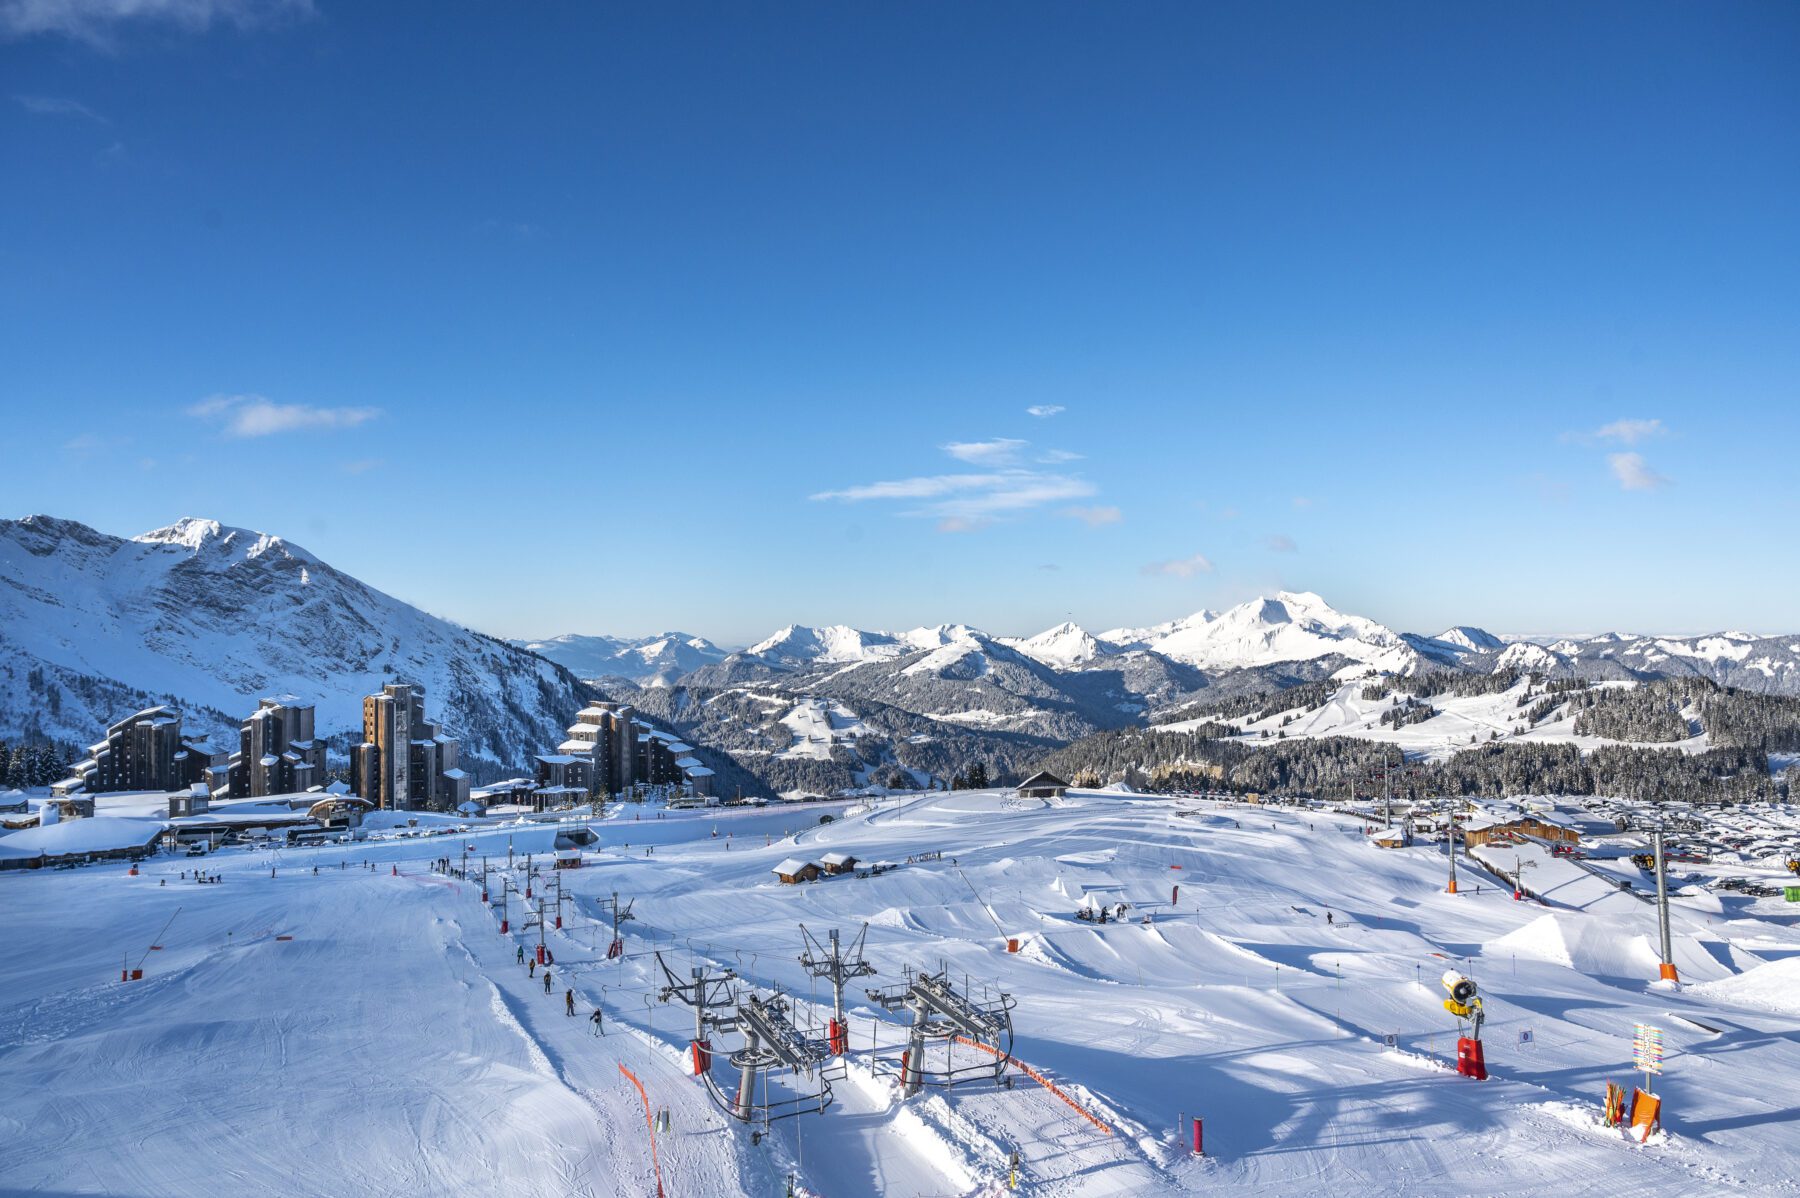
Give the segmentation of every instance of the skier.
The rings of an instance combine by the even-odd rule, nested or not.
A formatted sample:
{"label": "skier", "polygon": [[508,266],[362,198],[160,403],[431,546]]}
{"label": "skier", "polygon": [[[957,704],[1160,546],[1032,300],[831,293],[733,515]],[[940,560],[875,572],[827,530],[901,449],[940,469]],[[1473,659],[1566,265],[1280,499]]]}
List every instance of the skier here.
{"label": "skier", "polygon": [[547,995],[551,993],[552,981],[552,977],[551,973],[547,968],[544,980],[544,990]]}
{"label": "skier", "polygon": [[565,996],[566,1016],[573,1017],[575,1013],[573,994],[572,988],[565,991]]}
{"label": "skier", "polygon": [[535,977],[536,960],[534,956],[528,962],[528,977]]}
{"label": "skier", "polygon": [[1334,925],[1334,914],[1329,910],[1326,912],[1328,925]]}
{"label": "skier", "polygon": [[518,963],[524,963],[525,957],[524,949],[521,943],[517,948],[516,959]]}
{"label": "skier", "polygon": [[590,1021],[596,1035],[604,1035],[603,1014],[601,1008],[595,1008],[590,1017]]}

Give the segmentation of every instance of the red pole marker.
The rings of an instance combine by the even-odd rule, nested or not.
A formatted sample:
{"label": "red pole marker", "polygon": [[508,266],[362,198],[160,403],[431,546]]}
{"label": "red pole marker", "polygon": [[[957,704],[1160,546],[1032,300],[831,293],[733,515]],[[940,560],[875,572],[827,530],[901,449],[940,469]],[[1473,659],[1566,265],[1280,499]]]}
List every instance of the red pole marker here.
{"label": "red pole marker", "polygon": [[1203,1120],[1197,1116],[1193,1121],[1193,1155],[1203,1156]]}

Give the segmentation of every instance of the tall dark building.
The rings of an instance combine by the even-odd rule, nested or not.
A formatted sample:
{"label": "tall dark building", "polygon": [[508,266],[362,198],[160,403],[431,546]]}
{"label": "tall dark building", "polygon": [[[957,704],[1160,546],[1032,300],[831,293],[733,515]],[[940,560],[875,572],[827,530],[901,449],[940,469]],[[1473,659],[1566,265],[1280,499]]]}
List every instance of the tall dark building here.
{"label": "tall dark building", "polygon": [[468,800],[468,778],[459,767],[459,741],[442,734],[437,725],[425,719],[423,688],[412,684],[389,683],[379,693],[365,697],[363,712],[363,742],[351,748],[351,792],[380,808],[453,810]]}
{"label": "tall dark building", "polygon": [[324,783],[326,771],[325,748],[314,739],[314,707],[300,703],[293,695],[261,699],[258,709],[241,726],[238,750],[230,755],[229,794],[235,798],[297,793]]}
{"label": "tall dark building", "polygon": [[109,726],[105,740],[89,747],[89,757],[73,765],[73,775],[52,787],[57,795],[130,791],[172,791],[188,788],[198,781],[218,790],[226,785],[228,767],[224,754],[215,753],[205,742],[186,738],[182,732],[182,713],[174,707],[160,706],[141,711]]}

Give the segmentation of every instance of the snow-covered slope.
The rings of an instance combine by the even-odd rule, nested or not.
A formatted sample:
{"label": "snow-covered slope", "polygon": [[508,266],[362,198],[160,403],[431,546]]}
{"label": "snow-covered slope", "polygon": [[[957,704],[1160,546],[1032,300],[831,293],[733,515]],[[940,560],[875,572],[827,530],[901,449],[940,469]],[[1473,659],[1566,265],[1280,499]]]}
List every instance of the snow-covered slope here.
{"label": "snow-covered slope", "polygon": [[170,697],[191,710],[210,707],[234,720],[249,712],[262,694],[290,693],[316,705],[321,736],[360,729],[360,698],[389,680],[404,679],[425,686],[428,712],[464,740],[465,757],[511,768],[551,742],[582,702],[575,679],[565,670],[528,652],[423,612],[360,582],[278,536],[190,518],[127,540],[69,521],[35,516],[0,523],[0,735],[16,735],[30,727],[45,735],[87,744],[119,715],[122,690]]}
{"label": "snow-covered slope", "polygon": [[[556,827],[492,821],[454,838],[368,840],[354,848],[374,869],[339,869],[340,846],[218,853],[200,862],[226,884],[194,886],[188,858],[156,857],[131,878],[119,867],[0,874],[8,920],[0,921],[0,1193],[337,1198],[347,1195],[649,1195],[718,1198],[806,1195],[1030,1195],[1034,1198],[1169,1198],[1218,1194],[1324,1198],[1628,1194],[1636,1198],[1792,1195],[1800,1158],[1788,1097],[1800,1058],[1794,1027],[1800,936],[1777,899],[1671,896],[1671,935],[1684,986],[1657,985],[1655,910],[1578,863],[1538,854],[1527,878],[1546,901],[1521,901],[1468,855],[1459,894],[1446,894],[1443,845],[1375,848],[1359,820],[1321,811],[1184,802],[1076,790],[1056,804],[982,790],[900,797],[864,808],[748,809],[600,819],[586,868],[564,872],[562,928],[530,926],[521,911],[527,854],[549,855]],[[818,1043],[832,1014],[830,987],[803,971],[797,923],[847,930],[879,972],[847,993],[847,1043],[827,1109],[747,1127],[730,1119],[692,1071],[690,1011],[655,999],[671,972],[732,969],[736,999],[786,994],[794,1028]],[[932,1038],[923,1066],[967,1068],[960,1082],[904,1098],[895,1080],[908,1017],[866,1001],[864,987],[904,984],[908,968],[938,971],[978,1001],[1013,996],[1010,1087],[972,1076],[983,1054]],[[1632,1027],[1663,1028],[1667,1047],[1665,1125],[1644,1143],[1599,1121],[1604,1081],[1628,1081]],[[1454,1074],[1457,1028],[1437,979],[1449,967],[1473,977],[1485,999],[1488,1081]],[[779,886],[771,867],[836,851],[901,865],[879,876]],[[475,883],[433,872],[429,863],[466,845],[506,879],[510,933]],[[718,1027],[710,1081],[728,1089],[742,1033]],[[818,1078],[771,1070],[760,1102],[817,1092]],[[1074,918],[1087,893],[1131,904],[1126,919],[1099,925]],[[605,906],[615,891],[636,899],[617,957]],[[553,986],[517,962],[541,937],[555,958]],[[1204,1116],[1206,1156],[1194,1156],[1183,1114]],[[645,1106],[669,1112],[669,1130],[650,1137]],[[142,980],[116,982],[125,947]],[[196,1094],[229,1118],[194,1118]],[[1527,845],[1490,861],[1535,860]]]}

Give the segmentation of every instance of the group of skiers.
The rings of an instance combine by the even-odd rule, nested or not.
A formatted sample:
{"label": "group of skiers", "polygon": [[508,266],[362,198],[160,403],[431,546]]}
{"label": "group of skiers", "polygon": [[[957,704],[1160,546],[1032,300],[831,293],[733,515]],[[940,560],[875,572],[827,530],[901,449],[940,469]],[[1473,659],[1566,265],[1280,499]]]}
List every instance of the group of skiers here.
{"label": "group of skiers", "polygon": [[[545,971],[543,975],[543,987],[546,995],[551,994],[553,989],[553,976],[550,967],[554,965],[554,957],[549,948],[544,947]],[[527,955],[524,944],[518,944],[516,951],[516,962],[527,964],[529,977],[535,977],[538,963],[535,954]],[[596,1007],[588,1018],[596,1035],[604,1035],[603,1012]],[[572,988],[566,988],[564,996],[566,1017],[576,1016],[575,996]]]}

